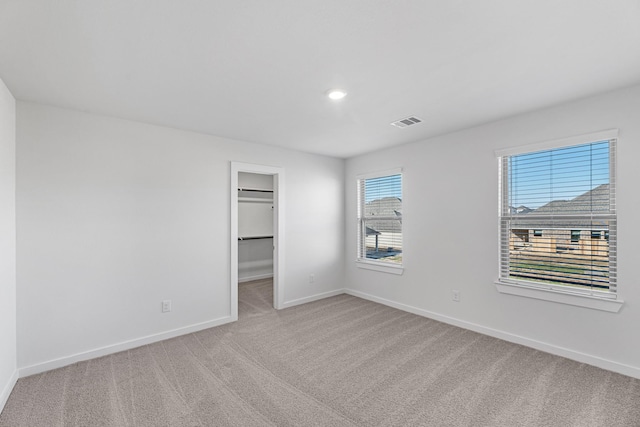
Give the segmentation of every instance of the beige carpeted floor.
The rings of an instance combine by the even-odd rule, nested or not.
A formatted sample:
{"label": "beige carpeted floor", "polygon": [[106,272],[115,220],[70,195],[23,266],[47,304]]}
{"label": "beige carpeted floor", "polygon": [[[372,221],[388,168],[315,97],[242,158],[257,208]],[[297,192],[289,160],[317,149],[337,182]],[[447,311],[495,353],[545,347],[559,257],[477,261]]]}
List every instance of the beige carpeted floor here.
{"label": "beige carpeted floor", "polygon": [[271,307],[271,282],[267,280],[240,285],[240,318],[238,322],[51,371],[19,380],[0,418],[0,426],[314,426],[608,426],[640,426],[640,381],[345,295],[276,312]]}

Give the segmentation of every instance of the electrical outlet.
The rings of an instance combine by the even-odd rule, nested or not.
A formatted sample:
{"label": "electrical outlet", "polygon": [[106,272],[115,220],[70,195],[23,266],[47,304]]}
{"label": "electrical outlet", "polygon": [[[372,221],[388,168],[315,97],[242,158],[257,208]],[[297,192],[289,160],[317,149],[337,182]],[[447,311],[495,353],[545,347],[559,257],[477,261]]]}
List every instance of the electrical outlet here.
{"label": "electrical outlet", "polygon": [[453,290],[452,293],[452,300],[456,302],[459,302],[460,300],[460,291],[456,290]]}
{"label": "electrical outlet", "polygon": [[162,301],[162,312],[164,313],[171,312],[171,300],[166,300]]}
{"label": "electrical outlet", "polygon": [[309,283],[314,283],[315,279],[314,273],[313,275],[312,273],[309,277]]}

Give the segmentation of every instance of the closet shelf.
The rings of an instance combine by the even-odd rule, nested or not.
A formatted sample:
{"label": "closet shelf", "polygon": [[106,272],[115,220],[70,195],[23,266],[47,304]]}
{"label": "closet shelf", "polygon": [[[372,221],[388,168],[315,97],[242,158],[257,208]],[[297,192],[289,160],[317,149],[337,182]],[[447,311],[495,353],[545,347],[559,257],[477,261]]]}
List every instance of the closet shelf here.
{"label": "closet shelf", "polygon": [[273,199],[254,198],[248,197],[238,197],[238,202],[243,202],[262,203],[273,203]]}

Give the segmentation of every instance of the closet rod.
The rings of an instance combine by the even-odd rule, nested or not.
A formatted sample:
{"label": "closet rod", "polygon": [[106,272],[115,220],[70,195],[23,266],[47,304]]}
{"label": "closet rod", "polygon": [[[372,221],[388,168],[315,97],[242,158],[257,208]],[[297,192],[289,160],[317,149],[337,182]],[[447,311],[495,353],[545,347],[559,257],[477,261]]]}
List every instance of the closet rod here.
{"label": "closet rod", "polygon": [[272,193],[275,191],[273,190],[267,189],[249,188],[243,187],[239,187],[238,190],[241,191],[263,192],[268,193]]}
{"label": "closet rod", "polygon": [[264,239],[273,238],[273,236],[257,236],[255,237],[238,237],[239,242],[240,241],[247,240],[251,240]]}

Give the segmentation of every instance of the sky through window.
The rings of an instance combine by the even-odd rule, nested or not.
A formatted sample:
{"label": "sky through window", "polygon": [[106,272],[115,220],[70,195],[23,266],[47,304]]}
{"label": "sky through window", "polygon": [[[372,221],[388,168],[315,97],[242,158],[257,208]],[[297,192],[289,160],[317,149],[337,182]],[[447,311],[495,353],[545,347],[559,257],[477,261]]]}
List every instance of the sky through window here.
{"label": "sky through window", "polygon": [[513,207],[524,206],[531,209],[536,209],[550,202],[560,200],[570,200],[591,190],[600,185],[609,183],[609,141],[600,141],[598,142],[513,156],[509,160],[509,205]]}
{"label": "sky through window", "polygon": [[367,179],[365,181],[365,201],[366,203],[388,197],[396,197],[402,200],[402,178],[401,174],[387,176]]}

